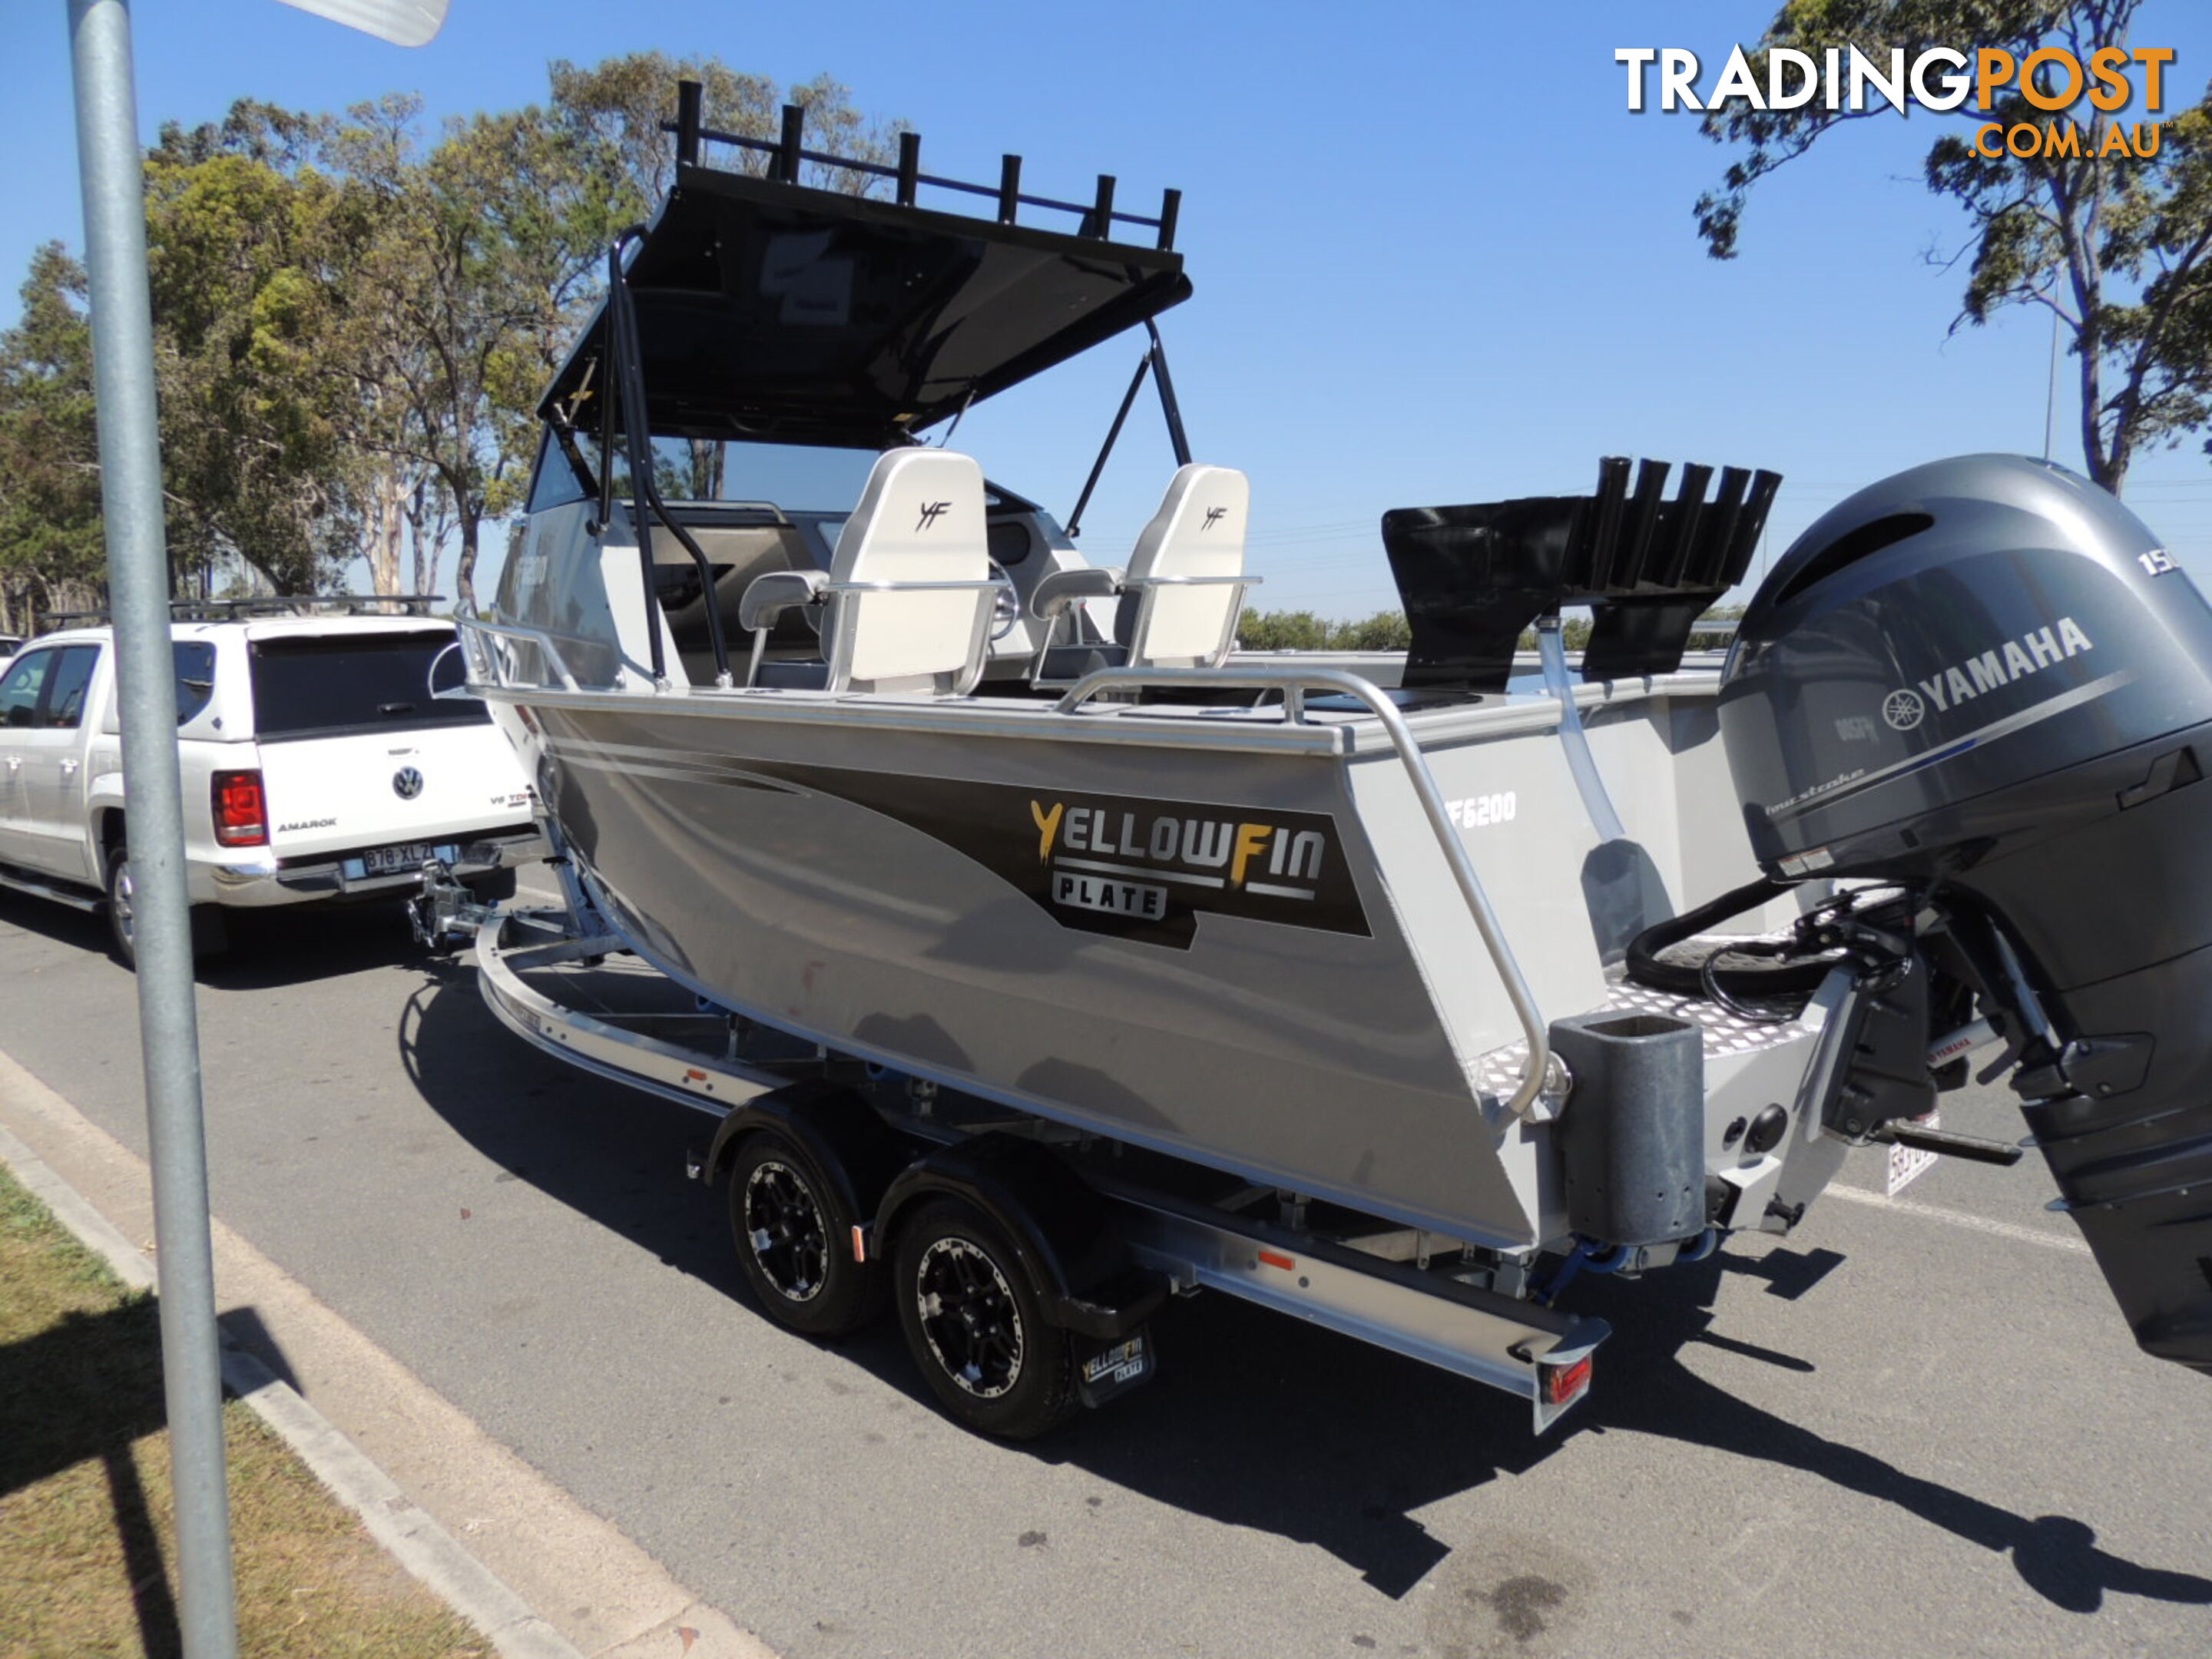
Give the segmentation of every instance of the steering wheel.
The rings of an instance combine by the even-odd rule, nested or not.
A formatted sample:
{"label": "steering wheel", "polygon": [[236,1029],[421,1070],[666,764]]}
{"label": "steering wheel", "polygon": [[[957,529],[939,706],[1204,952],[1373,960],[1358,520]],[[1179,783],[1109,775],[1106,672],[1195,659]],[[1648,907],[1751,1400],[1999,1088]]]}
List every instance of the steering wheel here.
{"label": "steering wheel", "polygon": [[1012,585],[1007,572],[997,561],[988,561],[990,578],[1004,585],[995,590],[990,640],[994,644],[1006,638],[1021,621],[1023,607],[1018,592]]}

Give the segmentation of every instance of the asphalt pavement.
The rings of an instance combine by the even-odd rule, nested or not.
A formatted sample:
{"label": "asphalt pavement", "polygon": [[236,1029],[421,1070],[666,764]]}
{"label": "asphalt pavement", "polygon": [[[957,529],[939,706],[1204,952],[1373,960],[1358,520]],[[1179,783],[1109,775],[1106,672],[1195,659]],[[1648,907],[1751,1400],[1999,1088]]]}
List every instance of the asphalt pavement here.
{"label": "asphalt pavement", "polygon": [[[424,958],[393,911],[267,922],[200,984],[213,1201],[222,1219],[483,1429],[643,1547],[692,1590],[793,1658],[1174,1655],[2112,1655],[2212,1653],[2212,1385],[2137,1353],[2040,1168],[1942,1164],[1886,1204],[1880,1154],[1861,1153],[1794,1236],[1628,1282],[1583,1279],[1568,1299],[1613,1322],[1591,1399],[1546,1438],[1530,1435],[1525,1403],[1214,1295],[1172,1304],[1158,1321],[1159,1379],[1044,1443],[1014,1449],[969,1437],[935,1413],[890,1328],[830,1349],[783,1334],[750,1307],[730,1249],[721,1198],[684,1179],[683,1154],[709,1127],[694,1114],[570,1070],[507,1035],[483,1008],[467,961]],[[119,1139],[143,1152],[132,988],[94,918],[0,893],[0,1048]],[[1991,1091],[1947,1098],[1946,1126],[2010,1139],[2022,1131],[2007,1097]]]}

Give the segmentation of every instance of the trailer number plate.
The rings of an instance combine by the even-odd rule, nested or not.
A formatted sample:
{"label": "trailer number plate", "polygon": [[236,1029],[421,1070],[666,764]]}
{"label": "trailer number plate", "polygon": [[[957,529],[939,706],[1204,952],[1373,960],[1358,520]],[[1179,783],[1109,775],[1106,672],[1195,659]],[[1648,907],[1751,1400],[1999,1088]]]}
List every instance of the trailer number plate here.
{"label": "trailer number plate", "polygon": [[1167,890],[1160,886],[1062,871],[1054,872],[1053,897],[1057,904],[1146,920],[1163,920],[1167,913]]}
{"label": "trailer number plate", "polygon": [[[1919,1149],[1893,1145],[1889,1149],[1887,1188],[1887,1196],[1893,1198],[1936,1163],[1936,1154]],[[1923,1116],[1911,1121],[1917,1126],[1933,1129],[1940,1127],[1940,1111],[1930,1111]]]}

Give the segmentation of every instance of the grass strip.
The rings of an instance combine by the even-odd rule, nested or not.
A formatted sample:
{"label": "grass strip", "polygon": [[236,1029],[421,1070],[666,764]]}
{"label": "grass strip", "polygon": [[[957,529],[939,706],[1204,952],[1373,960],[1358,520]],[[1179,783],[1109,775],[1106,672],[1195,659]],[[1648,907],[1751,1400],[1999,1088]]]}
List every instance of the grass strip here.
{"label": "grass strip", "polygon": [[[180,1653],[175,1602],[175,1541],[156,1308],[151,1295],[129,1291],[3,1167],[0,1170],[0,1659],[89,1659],[93,1655],[166,1659]],[[224,1410],[241,1655],[256,1659],[488,1659],[490,1644],[398,1566],[249,1408],[233,1400]]]}

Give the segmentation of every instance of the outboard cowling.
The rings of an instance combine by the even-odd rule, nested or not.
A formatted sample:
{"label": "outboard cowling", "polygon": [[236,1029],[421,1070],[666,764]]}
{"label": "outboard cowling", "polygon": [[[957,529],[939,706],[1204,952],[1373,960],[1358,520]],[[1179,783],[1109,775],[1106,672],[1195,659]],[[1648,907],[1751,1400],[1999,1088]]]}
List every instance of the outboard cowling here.
{"label": "outboard cowling", "polygon": [[1730,656],[1721,699],[1723,732],[1753,849],[1771,876],[1870,878],[1912,888],[1951,918],[1972,981],[2014,1047],[2014,1084],[2038,1143],[2140,1343],[2148,1352],[2212,1371],[2212,607],[2147,527],[2109,494],[2058,466],[2024,458],[1981,454],[1924,465],[1860,491],[1824,515],[1792,545],[1755,594]]}

